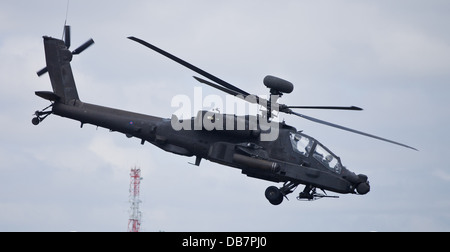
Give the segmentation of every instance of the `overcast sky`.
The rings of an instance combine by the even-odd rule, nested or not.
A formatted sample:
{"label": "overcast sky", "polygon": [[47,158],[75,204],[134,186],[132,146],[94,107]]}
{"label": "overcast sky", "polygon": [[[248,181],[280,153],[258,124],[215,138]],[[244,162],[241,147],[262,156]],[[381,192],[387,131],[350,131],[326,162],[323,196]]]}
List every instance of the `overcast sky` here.
{"label": "overcast sky", "polygon": [[[142,169],[141,193],[144,231],[450,231],[450,163],[449,159],[450,91],[450,2],[446,0],[418,1],[267,1],[263,0],[241,1],[70,1],[67,23],[72,26],[72,48],[92,37],[96,44],[72,60],[72,67],[81,101],[168,118],[178,109],[169,106],[174,95],[194,96],[194,87],[202,86],[192,78],[195,73],[127,39],[131,35],[144,39],[251,93],[269,94],[261,81],[269,74],[292,81],[295,90],[281,99],[283,103],[295,105],[355,105],[365,109],[361,112],[335,111],[301,111],[301,113],[401,142],[419,149],[415,151],[289,116],[284,117],[287,123],[318,139],[339,156],[346,167],[352,171],[368,175],[372,189],[368,195],[340,195],[340,199],[323,199],[312,202],[296,201],[295,196],[304,188],[299,186],[280,206],[273,206],[264,197],[264,190],[275,183],[246,177],[238,170],[203,160],[199,168],[187,163],[195,160],[165,152],[147,143],[142,147],[139,140],[88,125],[80,129],[80,123],[52,115],[38,126],[31,125],[32,113],[47,106],[48,102],[34,95],[34,91],[52,89],[47,74],[38,79],[36,72],[45,66],[42,35],[61,38],[66,12],[66,1],[56,0],[31,1],[2,0],[0,7],[0,231],[127,231],[129,172],[131,167],[138,166]],[[214,94],[226,97],[216,90],[203,86],[203,95]]]}

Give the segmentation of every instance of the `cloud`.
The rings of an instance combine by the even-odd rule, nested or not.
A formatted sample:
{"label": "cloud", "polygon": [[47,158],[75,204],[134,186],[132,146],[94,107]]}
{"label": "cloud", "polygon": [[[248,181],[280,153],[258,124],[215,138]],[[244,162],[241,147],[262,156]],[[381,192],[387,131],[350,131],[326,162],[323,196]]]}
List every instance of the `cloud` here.
{"label": "cloud", "polygon": [[443,180],[447,182],[450,182],[450,171],[441,169],[436,169],[432,174],[438,178]]}
{"label": "cloud", "polygon": [[[444,1],[377,1],[366,3],[351,1],[286,1],[282,4],[271,1],[230,1],[224,2],[200,1],[140,1],[111,3],[78,1],[71,3],[68,22],[72,25],[72,45],[77,46],[92,36],[97,43],[71,62],[81,99],[87,102],[169,118],[176,109],[170,108],[170,100],[177,94],[193,95],[194,86],[201,86],[192,79],[193,72],[126,39],[130,34],[142,38],[252,93],[261,94],[269,93],[262,84],[264,75],[273,74],[295,83],[294,93],[283,97],[283,102],[295,105],[358,105],[366,110],[361,112],[301,111],[308,115],[409,144],[420,149],[418,153],[287,116],[286,122],[317,138],[339,155],[352,171],[368,174],[373,190],[365,196],[343,195],[338,200],[324,199],[314,202],[296,202],[294,192],[281,206],[273,207],[264,199],[264,189],[273,183],[246,177],[238,170],[202,160],[200,168],[188,165],[193,159],[173,155],[148,144],[141,146],[139,140],[88,125],[80,129],[78,122],[51,115],[38,128],[30,124],[33,111],[47,106],[48,102],[34,96],[34,90],[51,90],[48,76],[37,77],[35,72],[45,65],[41,35],[61,36],[67,2],[48,0],[39,2],[1,1],[0,6],[0,173],[0,230],[59,230],[126,231],[129,169],[136,164],[143,169],[143,206],[146,231],[164,230],[169,231],[289,231],[450,230],[449,205],[444,201],[450,175],[442,163],[448,141],[448,112],[450,37],[446,31],[448,2]],[[213,94],[221,94],[217,90],[207,89]],[[12,221],[7,216],[12,216],[22,221]],[[21,178],[20,183],[10,178]]]}
{"label": "cloud", "polygon": [[121,137],[125,138],[125,136],[121,134],[114,134],[117,136],[108,136],[102,135],[94,137],[87,149],[99,158],[100,158],[102,163],[108,164],[114,172],[114,178],[118,179],[122,179],[124,178],[123,174],[127,174],[133,165],[133,164],[138,167],[145,167],[145,170],[150,171],[154,169],[154,164],[152,156],[149,153],[147,146],[140,145],[138,139],[128,139],[128,141],[133,142],[134,147],[128,144],[125,147],[119,146],[113,138]]}
{"label": "cloud", "polygon": [[407,26],[394,27],[390,26],[381,33],[372,38],[374,49],[378,56],[379,64],[383,66],[392,73],[410,75],[429,76],[447,74],[450,69],[450,45],[442,38],[430,36],[422,31]]}

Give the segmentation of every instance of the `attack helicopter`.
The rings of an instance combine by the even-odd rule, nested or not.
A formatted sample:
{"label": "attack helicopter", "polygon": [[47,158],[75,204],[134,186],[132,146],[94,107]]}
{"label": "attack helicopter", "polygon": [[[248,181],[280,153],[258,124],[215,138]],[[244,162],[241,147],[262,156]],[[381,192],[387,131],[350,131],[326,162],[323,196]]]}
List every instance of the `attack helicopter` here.
{"label": "attack helicopter", "polygon": [[291,106],[278,103],[278,99],[283,95],[291,93],[294,87],[292,83],[283,79],[269,75],[264,78],[263,83],[270,91],[270,99],[265,99],[247,92],[177,57],[145,41],[135,37],[128,38],[174,61],[206,78],[193,77],[198,81],[228,94],[265,108],[265,114],[239,116],[212,111],[199,111],[197,116],[187,119],[179,119],[174,115],[170,118],[163,118],[126,111],[83,102],[79,97],[70,63],[73,56],[81,53],[95,42],[91,39],[73,51],[69,51],[70,43],[70,26],[65,26],[63,39],[59,39],[43,36],[46,63],[46,67],[37,72],[38,77],[48,72],[53,91],[35,91],[36,95],[51,102],[49,106],[34,113],[33,124],[38,125],[51,114],[78,121],[83,125],[89,124],[125,134],[129,138],[134,137],[140,139],[142,145],[147,142],[165,151],[182,156],[195,157],[195,165],[199,166],[202,159],[239,169],[247,176],[277,183],[283,183],[282,187],[270,186],[265,190],[265,196],[271,204],[278,205],[301,184],[305,188],[298,194],[297,199],[310,201],[322,198],[338,198],[326,194],[326,190],[342,194],[353,194],[364,195],[370,191],[370,184],[367,175],[353,173],[343,165],[340,158],[318,140],[287,124],[273,119],[275,113],[284,113],[300,117],[307,120],[394,144],[411,149],[417,150],[407,145],[294,112],[293,109],[363,110],[359,107],[323,106]]}

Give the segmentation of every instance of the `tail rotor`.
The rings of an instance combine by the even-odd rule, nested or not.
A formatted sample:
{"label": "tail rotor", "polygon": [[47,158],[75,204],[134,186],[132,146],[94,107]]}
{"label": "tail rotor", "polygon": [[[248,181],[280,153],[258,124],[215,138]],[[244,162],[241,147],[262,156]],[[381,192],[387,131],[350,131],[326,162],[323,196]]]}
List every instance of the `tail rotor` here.
{"label": "tail rotor", "polygon": [[[95,43],[93,39],[91,38],[80,46],[71,52],[72,55],[77,55],[81,53]],[[69,49],[71,45],[71,29],[69,25],[65,25],[64,30],[64,43],[67,49]],[[39,77],[48,72],[48,71],[47,67],[44,67],[44,68],[36,72]]]}

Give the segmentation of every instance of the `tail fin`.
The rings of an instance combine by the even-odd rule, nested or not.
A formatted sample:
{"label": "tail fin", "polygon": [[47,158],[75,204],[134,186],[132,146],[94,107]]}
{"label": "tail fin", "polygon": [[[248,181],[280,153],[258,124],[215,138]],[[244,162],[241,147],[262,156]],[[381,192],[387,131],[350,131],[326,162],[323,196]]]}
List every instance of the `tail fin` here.
{"label": "tail fin", "polygon": [[59,102],[66,104],[73,100],[79,100],[79,98],[76,87],[70,63],[72,59],[72,54],[67,48],[63,40],[56,39],[49,37],[44,36],[44,42],[46,61],[48,71],[50,79],[54,94],[59,98]]}

